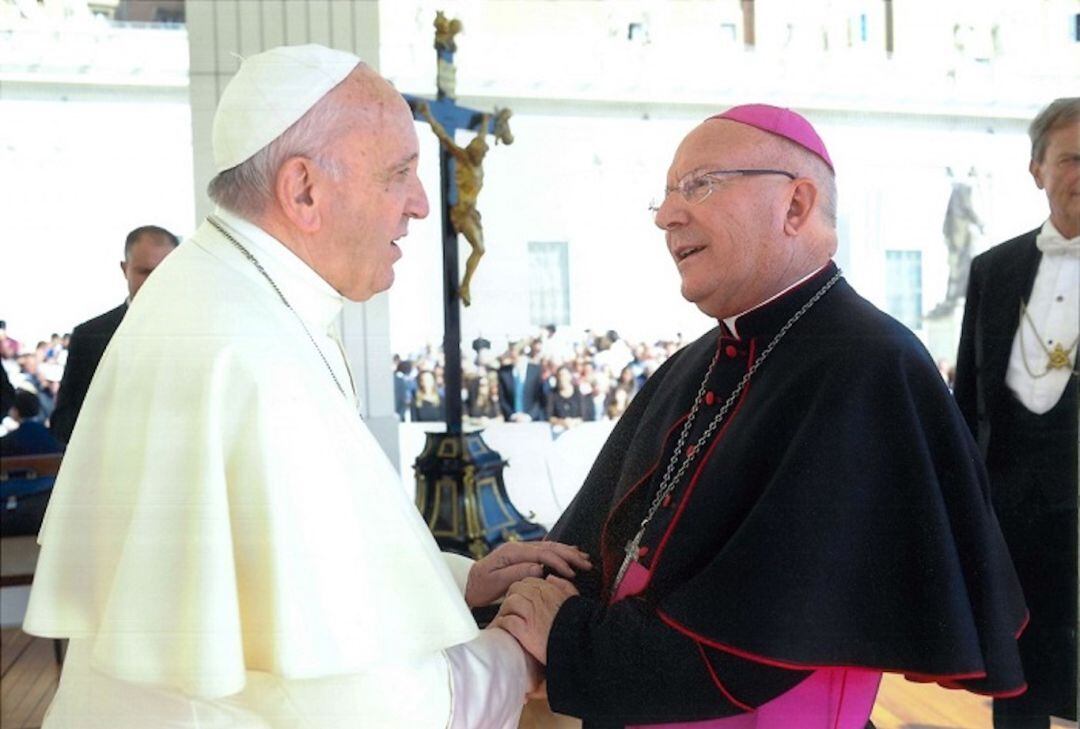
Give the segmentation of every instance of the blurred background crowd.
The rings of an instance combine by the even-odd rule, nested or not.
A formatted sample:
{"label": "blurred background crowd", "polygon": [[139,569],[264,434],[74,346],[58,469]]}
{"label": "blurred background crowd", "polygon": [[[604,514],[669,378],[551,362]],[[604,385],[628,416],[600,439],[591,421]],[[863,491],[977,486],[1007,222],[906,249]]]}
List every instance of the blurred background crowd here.
{"label": "blurred background crowd", "polygon": [[[504,348],[493,348],[491,342],[480,337],[472,342],[472,354],[462,356],[464,417],[468,423],[479,425],[494,419],[515,422],[547,421],[559,432],[582,422],[617,419],[653,372],[684,344],[681,334],[659,341],[627,341],[614,330],[577,332],[547,324],[532,336],[508,339]],[[402,421],[427,422],[445,419],[444,352],[430,344],[416,351],[394,355],[395,377],[395,410]]]}

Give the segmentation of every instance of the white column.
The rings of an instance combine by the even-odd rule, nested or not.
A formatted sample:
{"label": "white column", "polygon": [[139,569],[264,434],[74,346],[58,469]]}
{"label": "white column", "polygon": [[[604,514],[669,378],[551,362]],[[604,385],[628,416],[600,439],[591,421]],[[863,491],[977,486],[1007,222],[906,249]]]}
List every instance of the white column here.
{"label": "white column", "polygon": [[[205,190],[214,173],[211,143],[213,113],[222,90],[239,66],[239,58],[282,44],[317,43],[356,53],[376,70],[379,66],[379,3],[368,0],[186,0],[186,17],[190,50],[190,86],[193,134],[196,213],[200,220],[213,209]],[[397,419],[393,407],[393,382],[389,332],[389,307],[386,295],[380,295],[363,304],[347,304],[343,317],[343,337],[365,420],[394,464],[398,463]]]}

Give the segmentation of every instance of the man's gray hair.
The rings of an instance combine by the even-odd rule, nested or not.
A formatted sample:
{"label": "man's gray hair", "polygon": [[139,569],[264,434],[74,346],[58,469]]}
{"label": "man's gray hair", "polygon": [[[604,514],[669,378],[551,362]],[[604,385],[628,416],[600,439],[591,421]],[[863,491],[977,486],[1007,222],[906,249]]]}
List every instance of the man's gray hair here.
{"label": "man's gray hair", "polygon": [[821,195],[821,209],[825,219],[831,228],[835,230],[837,223],[837,201],[838,197],[835,173],[822,160],[818,164],[814,164],[815,172],[812,177],[819,185],[819,191]]}
{"label": "man's gray hair", "polygon": [[328,147],[341,135],[341,118],[346,111],[332,92],[321,99],[297,121],[278,137],[241,164],[218,173],[210,182],[207,189],[208,196],[218,205],[248,219],[259,216],[273,200],[277,173],[286,160],[297,156],[309,158],[335,178],[341,173],[341,164],[328,154]]}
{"label": "man's gray hair", "polygon": [[1032,143],[1031,160],[1037,163],[1042,163],[1049,145],[1049,134],[1062,126],[1080,121],[1080,97],[1063,97],[1055,100],[1039,113],[1030,124],[1028,132]]}
{"label": "man's gray hair", "polygon": [[797,161],[797,169],[791,170],[795,174],[812,179],[816,184],[818,191],[818,206],[827,224],[835,230],[837,222],[837,189],[834,171],[820,156],[787,139],[771,135],[776,140],[778,155],[775,160],[778,166],[789,165],[792,157]]}

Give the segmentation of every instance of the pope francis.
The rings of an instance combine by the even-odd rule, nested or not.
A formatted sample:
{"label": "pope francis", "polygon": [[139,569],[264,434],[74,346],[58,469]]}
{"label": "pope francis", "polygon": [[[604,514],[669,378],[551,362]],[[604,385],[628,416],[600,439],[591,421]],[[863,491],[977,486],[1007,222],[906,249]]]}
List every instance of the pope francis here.
{"label": "pope francis", "polygon": [[548,543],[505,545],[477,563],[441,554],[362,419],[337,329],[344,298],[361,301],[390,286],[408,221],[428,215],[428,202],[417,176],[418,144],[410,111],[399,93],[354,55],[317,46],[276,48],[247,59],[221,97],[212,130],[217,175],[208,189],[218,208],[153,274],[119,327],[94,378],[62,466],[39,539],[42,549],[24,628],[30,634],[71,640],[58,691],[44,722],[44,729],[213,728],[500,727],[515,725],[526,693],[535,688],[536,672],[514,639],[499,629],[478,631],[466,606],[492,603],[514,581],[548,567],[565,575],[590,566],[576,548]]}

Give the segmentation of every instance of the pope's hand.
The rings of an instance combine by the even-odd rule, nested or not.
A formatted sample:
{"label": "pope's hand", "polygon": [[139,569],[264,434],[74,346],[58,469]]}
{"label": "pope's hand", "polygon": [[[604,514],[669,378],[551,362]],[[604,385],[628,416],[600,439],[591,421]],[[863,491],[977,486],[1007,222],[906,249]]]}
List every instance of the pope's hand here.
{"label": "pope's hand", "polygon": [[573,584],[561,578],[551,575],[545,579],[529,578],[512,585],[492,625],[504,629],[516,638],[522,646],[527,651],[542,664],[547,665],[546,651],[549,633],[559,608],[569,597],[579,594]]}
{"label": "pope's hand", "polygon": [[568,578],[575,577],[575,570],[591,570],[591,564],[587,555],[573,546],[551,541],[534,542],[506,542],[472,565],[467,580],[465,595],[466,603],[473,608],[494,603],[502,597],[513,583],[528,577],[540,577],[545,566],[553,572]]}

